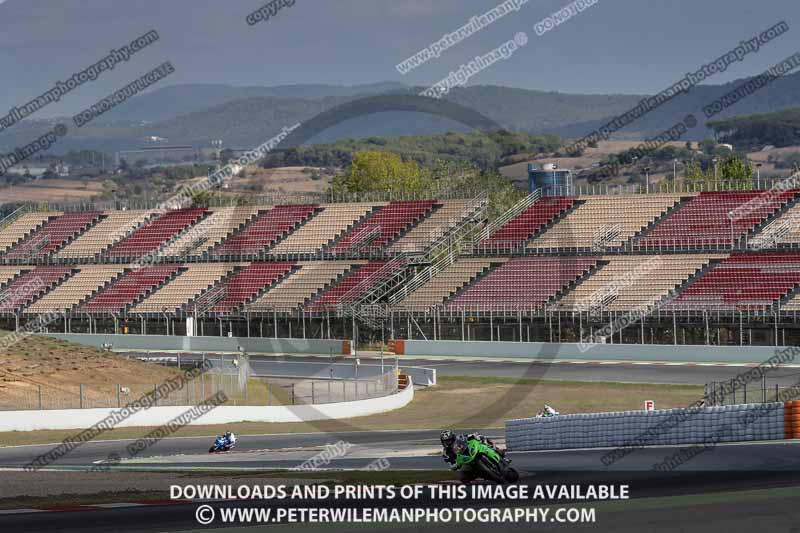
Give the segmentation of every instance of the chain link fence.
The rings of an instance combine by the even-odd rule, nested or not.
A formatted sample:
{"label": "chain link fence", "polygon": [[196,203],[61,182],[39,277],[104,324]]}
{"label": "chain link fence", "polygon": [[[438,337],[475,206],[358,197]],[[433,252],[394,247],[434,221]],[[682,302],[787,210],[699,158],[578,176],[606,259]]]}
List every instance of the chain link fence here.
{"label": "chain link fence", "polygon": [[56,386],[29,384],[7,387],[0,394],[0,411],[109,408],[118,408],[151,394],[156,406],[191,406],[199,404],[214,393],[223,392],[230,399],[228,405],[239,406],[274,406],[319,404],[360,400],[385,396],[398,392],[398,375],[393,371],[367,378],[351,379],[289,379],[250,377],[243,384],[238,374],[215,372],[211,371],[187,383],[184,387],[166,394],[159,394],[157,390],[159,383],[132,383],[108,385],[97,385],[85,384]]}

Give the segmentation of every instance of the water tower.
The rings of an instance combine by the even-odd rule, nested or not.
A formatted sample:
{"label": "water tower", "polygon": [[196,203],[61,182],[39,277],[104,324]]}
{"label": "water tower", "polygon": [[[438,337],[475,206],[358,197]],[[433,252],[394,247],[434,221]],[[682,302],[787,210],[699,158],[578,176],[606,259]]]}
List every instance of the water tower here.
{"label": "water tower", "polygon": [[540,165],[528,163],[529,185],[529,193],[537,189],[541,189],[543,195],[551,196],[560,195],[571,195],[573,192],[573,187],[571,171],[567,169],[559,169],[557,165],[552,163],[545,163]]}

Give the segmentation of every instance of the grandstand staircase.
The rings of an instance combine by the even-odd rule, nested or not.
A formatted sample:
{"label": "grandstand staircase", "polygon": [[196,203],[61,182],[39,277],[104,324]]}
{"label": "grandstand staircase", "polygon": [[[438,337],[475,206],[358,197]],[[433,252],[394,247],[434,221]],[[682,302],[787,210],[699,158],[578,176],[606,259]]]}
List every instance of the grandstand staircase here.
{"label": "grandstand staircase", "polygon": [[609,245],[617,238],[618,238],[622,230],[622,224],[616,224],[611,227],[602,227],[596,232],[593,238],[592,252],[601,253],[606,252],[609,248],[613,247]]}
{"label": "grandstand staircase", "polygon": [[241,308],[237,309],[238,312],[245,312],[251,304],[255,302],[268,292],[274,290],[289,278],[300,270],[302,267],[295,263],[288,271],[263,288],[241,305]]}
{"label": "grandstand staircase", "polygon": [[[800,192],[793,197],[793,199],[783,204],[766,218],[749,230],[743,238],[745,243],[749,243],[752,238],[765,232],[769,225],[774,221],[785,215],[789,211],[800,203]],[[786,223],[785,232],[781,227],[780,222],[774,231],[788,233],[794,220],[787,218]],[[770,235],[770,238],[779,238],[783,235]],[[738,249],[742,247],[742,241],[740,240]],[[773,230],[769,230],[771,234]]]}
{"label": "grandstand staircase", "polygon": [[480,224],[486,217],[488,206],[488,195],[484,192],[472,199],[468,204],[466,209],[467,213],[456,226],[431,244],[423,254],[424,258],[418,264],[427,265],[419,271],[402,287],[389,296],[388,301],[390,305],[396,305],[443,270],[454,263],[463,252],[473,250],[484,237],[485,229],[480,229]]}
{"label": "grandstand staircase", "polygon": [[782,309],[786,303],[787,303],[800,295],[800,284],[791,290],[784,294],[778,301],[776,305],[777,308]]}
{"label": "grandstand staircase", "polygon": [[537,189],[517,203],[495,220],[486,225],[481,234],[478,240],[479,242],[487,240],[506,224],[521,214],[540,200],[542,196],[541,189]]}
{"label": "grandstand staircase", "polygon": [[528,249],[529,244],[535,241],[537,237],[542,235],[555,226],[563,221],[566,217],[572,213],[585,203],[585,201],[576,199],[570,207],[561,211],[535,232],[529,236],[525,242],[521,243],[521,250],[516,251],[513,253],[520,253],[523,251]]}
{"label": "grandstand staircase", "polygon": [[[7,254],[16,250],[21,246],[23,246],[42,237],[41,230],[48,224],[57,218],[59,215],[53,215],[48,217],[46,221],[38,225],[34,228],[21,239],[19,240],[3,253],[3,255]],[[41,249],[49,243],[49,238],[48,242],[40,245],[38,243],[34,245]],[[20,260],[10,260],[16,263],[24,262]],[[22,213],[21,216],[26,213]]]}
{"label": "grandstand staircase", "polygon": [[107,217],[101,213],[92,223],[88,224],[82,229],[71,236],[63,242],[59,249],[53,251],[50,255],[54,255],[63,250],[69,245],[93,228],[101,222]]}
{"label": "grandstand staircase", "polygon": [[669,303],[674,298],[706,275],[711,270],[724,261],[721,259],[711,259],[708,263],[701,268],[697,270],[692,274],[682,283],[673,288],[670,292],[657,302],[652,306],[657,309]]}
{"label": "grandstand staircase", "polygon": [[363,265],[351,265],[348,269],[335,277],[318,289],[315,293],[305,300],[301,306],[301,309],[313,306],[317,299],[329,290],[335,287],[344,280],[344,279]]}
{"label": "grandstand staircase", "polygon": [[[160,245],[158,249],[148,254],[153,257],[155,263],[165,258],[164,253],[169,246],[176,242],[182,237],[193,231],[195,227],[210,216],[213,214],[209,209],[205,209],[203,214],[192,222],[192,223],[182,230],[173,235],[167,240]],[[197,237],[202,239],[202,235]]]}
{"label": "grandstand staircase", "polygon": [[321,206],[317,205],[309,215],[303,218],[295,225],[264,248],[260,254],[262,258],[266,258],[270,253],[273,248],[290,237],[293,234],[308,223],[325,209]]}
{"label": "grandstand staircase", "polygon": [[127,270],[123,270],[123,271],[113,277],[100,287],[95,289],[89,294],[80,299],[79,299],[77,303],[73,305],[71,309],[77,308],[86,303],[99,293],[104,291],[114,283],[123,277],[127,272]]}
{"label": "grandstand staircase", "polygon": [[581,275],[565,284],[552,295],[546,303],[545,306],[551,306],[558,303],[560,299],[597,273],[600,270],[609,263],[598,258],[594,265]]}
{"label": "grandstand staircase", "polygon": [[350,237],[356,236],[354,240],[344,254],[347,257],[359,257],[359,255],[362,250],[370,245],[381,236],[381,229],[375,225],[370,228],[362,227],[351,232]]}
{"label": "grandstand staircase", "polygon": [[362,226],[365,222],[382,208],[382,206],[376,208],[374,205],[371,209],[354,221],[332,239],[331,239],[321,247],[322,253],[324,255],[326,250],[331,249],[346,235],[351,234],[358,228]]}
{"label": "grandstand staircase", "polygon": [[[343,232],[323,248],[323,252],[335,257],[356,259],[361,257],[361,251],[368,247],[381,236],[381,227],[377,224],[368,229],[363,226],[373,223],[370,221],[387,206],[381,206],[372,210],[360,219],[348,230]],[[398,241],[428,218],[441,206],[436,204],[412,221],[404,228],[392,237],[388,242],[380,247],[387,251],[392,245]],[[359,240],[354,243],[344,252],[333,251],[342,240],[357,234]],[[358,234],[363,231],[364,237]]]}
{"label": "grandstand staircase", "polygon": [[[504,245],[497,249],[492,249],[491,243],[482,243],[473,253],[484,254],[488,253],[496,255],[499,253],[504,255],[525,253],[529,244],[554,226],[562,221],[585,202],[576,198],[569,207],[560,211],[543,225],[513,246]],[[508,223],[519,216],[542,199],[541,190],[537,189],[506,212],[487,227],[481,241],[487,240]]]}
{"label": "grandstand staircase", "polygon": [[187,313],[202,317],[206,315],[220,302],[227,297],[227,290],[223,282],[220,283],[209,289],[195,300],[191,300],[185,304],[184,308]]}
{"label": "grandstand staircase", "polygon": [[[175,272],[171,274],[154,286],[140,295],[134,300],[126,304],[122,309],[122,315],[159,290],[189,269],[182,267]],[[126,270],[104,286],[103,289],[97,291],[79,305],[81,306],[86,305],[99,295],[104,293],[109,290],[113,290],[113,287],[119,282],[125,278],[130,271]]]}
{"label": "grandstand staircase", "polygon": [[658,226],[668,218],[681,209],[690,201],[695,197],[692,196],[684,196],[670,208],[663,212],[660,216],[656,218],[638,232],[634,234],[622,248],[626,248],[632,251],[644,251],[644,248],[637,246],[638,242],[644,238]]}
{"label": "grandstand staircase", "polygon": [[[290,269],[278,277],[270,283],[262,287],[248,299],[221,316],[240,316],[242,312],[246,311],[248,306],[263,296],[264,294],[273,289],[302,268],[295,263]],[[233,271],[224,278],[225,281],[221,281],[216,285],[226,291],[226,282],[237,273],[244,269],[244,266],[241,269]],[[219,303],[220,299],[214,304]],[[212,304],[211,308],[215,307]]]}
{"label": "grandstand staircase", "polygon": [[337,311],[343,317],[355,316],[355,318],[373,328],[379,328],[387,316],[385,307],[378,304],[406,283],[408,269],[425,259],[419,256],[400,254],[388,262],[381,268],[353,287],[341,297]]}
{"label": "grandstand staircase", "polygon": [[134,226],[124,233],[125,234],[115,239],[115,240],[108,244],[100,251],[98,256],[102,258],[113,248],[131,236],[131,235],[157,218],[156,213],[148,213]]}
{"label": "grandstand staircase", "polygon": [[0,231],[1,231],[15,222],[24,215],[32,210],[30,205],[26,204],[21,206],[0,221]]}
{"label": "grandstand staircase", "polygon": [[206,251],[203,256],[205,260],[214,255],[214,250],[230,239],[231,239],[237,236],[262,216],[263,216],[270,211],[271,207],[270,208],[257,210],[259,211],[251,216],[248,220],[231,231],[225,236],[225,238],[215,244],[211,249]]}
{"label": "grandstand staircase", "polygon": [[[50,293],[78,272],[78,269],[73,268],[66,274],[56,279],[54,283],[44,286],[41,293],[37,293],[35,297],[31,298],[28,302],[17,310],[21,315],[25,309],[43,297]],[[26,271],[18,274],[3,286],[0,289],[0,305],[6,299],[4,294],[2,294],[8,287],[12,281],[18,280],[24,273],[31,271]]]}
{"label": "grandstand staircase", "polygon": [[490,266],[475,274],[470,280],[454,291],[441,302],[441,305],[446,305],[447,301],[455,298],[459,296],[470,289],[484,278],[496,270],[500,266],[504,263],[492,263]]}

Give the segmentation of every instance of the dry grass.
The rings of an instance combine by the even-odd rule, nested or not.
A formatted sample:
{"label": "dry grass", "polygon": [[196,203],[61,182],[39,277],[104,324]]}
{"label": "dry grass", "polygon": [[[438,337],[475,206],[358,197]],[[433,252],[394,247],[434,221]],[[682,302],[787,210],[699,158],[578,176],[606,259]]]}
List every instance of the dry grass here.
{"label": "dry grass", "polygon": [[[534,416],[545,402],[554,406],[563,414],[589,412],[643,409],[644,400],[655,400],[657,408],[684,407],[702,396],[702,387],[665,385],[543,381],[489,378],[448,377],[440,379],[436,387],[417,390],[413,402],[405,408],[389,413],[345,420],[308,423],[264,423],[246,422],[225,426],[240,435],[285,433],[427,429],[453,427],[465,429],[501,427],[506,419]],[[70,435],[75,431],[0,432],[0,445],[13,445],[58,442]],[[211,436],[219,434],[221,426],[190,426],[180,430],[175,436]],[[118,439],[137,438],[149,432],[144,428],[121,428],[105,433],[103,439]]]}
{"label": "dry grass", "polygon": [[103,194],[102,183],[98,181],[59,179],[42,179],[17,186],[7,186],[0,188],[0,196],[4,201],[11,202],[29,201],[42,202],[56,202],[70,200],[87,200]]}
{"label": "dry grass", "polygon": [[[31,336],[0,352],[0,409],[13,409],[25,404],[38,395],[39,385],[48,397],[77,398],[80,384],[84,384],[84,398],[87,405],[99,401],[115,391],[117,384],[130,387],[133,391],[136,387],[147,388],[179,374],[177,369],[127,359],[116,354],[47,337]],[[0,336],[4,336],[6,332],[0,332]]]}

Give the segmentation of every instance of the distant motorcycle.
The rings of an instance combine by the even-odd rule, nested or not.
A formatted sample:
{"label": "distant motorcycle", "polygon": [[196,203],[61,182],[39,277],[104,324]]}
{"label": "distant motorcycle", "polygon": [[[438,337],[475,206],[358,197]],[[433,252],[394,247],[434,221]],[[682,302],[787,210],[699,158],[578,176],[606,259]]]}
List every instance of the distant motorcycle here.
{"label": "distant motorcycle", "polygon": [[231,450],[235,447],[235,443],[230,442],[228,439],[223,436],[218,436],[215,440],[214,445],[209,448],[209,453],[220,453],[227,452]]}
{"label": "distant motorcycle", "polygon": [[550,406],[546,404],[543,409],[536,416],[536,418],[541,418],[557,416],[559,415],[559,412]]}

